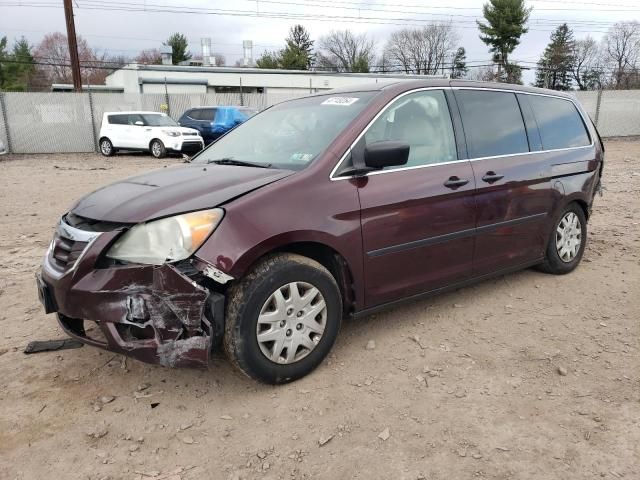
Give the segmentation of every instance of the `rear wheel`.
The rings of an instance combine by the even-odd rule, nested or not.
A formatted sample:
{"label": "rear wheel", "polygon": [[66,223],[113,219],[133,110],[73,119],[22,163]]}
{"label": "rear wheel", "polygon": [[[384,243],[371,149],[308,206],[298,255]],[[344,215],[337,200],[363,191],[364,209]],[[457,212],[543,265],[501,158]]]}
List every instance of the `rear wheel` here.
{"label": "rear wheel", "polygon": [[234,365],[247,375],[262,382],[274,384],[286,383],[304,376],[317,367],[329,352],[338,334],[342,316],[342,304],[340,292],[335,280],[328,270],[319,263],[305,257],[293,254],[277,254],[261,262],[240,282],[231,288],[228,297],[224,344],[227,355]]}
{"label": "rear wheel", "polygon": [[164,158],[166,155],[166,149],[162,141],[156,139],[151,142],[150,149],[152,155],[156,158],[161,159],[159,158]]}
{"label": "rear wheel", "polygon": [[582,258],[586,244],[587,233],[586,218],[583,209],[575,203],[572,203],[563,210],[558,217],[555,224],[548,243],[546,255],[544,262],[540,266],[540,270],[548,273],[557,274],[565,274],[574,270],[580,262]]}
{"label": "rear wheel", "polygon": [[100,142],[100,152],[101,152],[103,156],[112,156],[115,152],[115,150],[111,142],[108,138],[103,138]]}

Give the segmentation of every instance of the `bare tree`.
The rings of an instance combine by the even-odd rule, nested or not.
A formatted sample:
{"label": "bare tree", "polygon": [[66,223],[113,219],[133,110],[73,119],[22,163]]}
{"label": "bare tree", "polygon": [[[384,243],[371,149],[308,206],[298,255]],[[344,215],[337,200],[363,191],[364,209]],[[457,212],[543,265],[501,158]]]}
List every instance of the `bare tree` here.
{"label": "bare tree", "polygon": [[215,62],[216,66],[225,66],[226,64],[226,58],[223,54],[219,53],[214,53],[211,55],[215,58]]}
{"label": "bare tree", "polygon": [[135,61],[136,63],[150,65],[159,64],[163,63],[162,62],[161,50],[155,48],[143,50],[136,56]]}
{"label": "bare tree", "polygon": [[574,41],[573,50],[572,76],[577,86],[581,90],[586,90],[593,89],[599,86],[601,82],[602,70],[600,63],[600,49],[598,43],[592,37],[588,36],[584,39]]}
{"label": "bare tree", "polygon": [[418,47],[415,43],[415,37],[412,30],[406,28],[392,32],[384,50],[385,55],[389,62],[395,63],[403,69],[405,73],[414,73],[415,57],[421,55],[417,52]]}
{"label": "bare tree", "polygon": [[457,34],[451,23],[442,23],[425,26],[419,29],[413,29],[405,28],[392,33],[384,50],[390,58],[402,67],[406,73],[427,74],[433,75],[441,72],[445,67],[445,63],[453,57],[458,38]]}
{"label": "bare tree", "polygon": [[397,64],[393,61],[388,53],[384,49],[381,55],[377,58],[375,68],[371,68],[371,72],[384,73],[397,72],[398,68]]}
{"label": "bare tree", "polygon": [[94,58],[86,61],[81,69],[81,73],[86,82],[90,85],[101,85],[105,84],[106,76],[130,62],[128,58],[123,55],[111,55],[104,51],[103,52],[93,51]]}
{"label": "bare tree", "polygon": [[[48,83],[71,83],[72,76],[67,38],[64,34],[57,32],[45,35],[42,41],[38,44],[33,53],[34,60],[39,63],[39,71]],[[78,53],[81,67],[81,76],[84,82],[94,85],[103,84],[106,77],[110,72],[118,68],[126,62],[125,57],[110,57],[106,52],[100,53],[92,49],[84,38],[77,36]]]}
{"label": "bare tree", "polygon": [[618,22],[611,27],[603,40],[603,52],[606,62],[613,69],[612,79],[612,83],[615,89],[628,88],[631,80],[630,76],[637,76],[638,70],[638,61],[640,57],[640,23],[637,21],[629,21],[627,22]]}
{"label": "bare tree", "polygon": [[366,34],[358,35],[353,34],[350,30],[344,30],[342,31],[331,31],[329,35],[321,38],[319,42],[320,51],[317,57],[317,66],[321,68],[326,68],[341,72],[359,72],[364,73],[369,72],[375,57],[375,42],[367,37]]}
{"label": "bare tree", "polygon": [[498,81],[498,75],[491,66],[482,66],[470,69],[466,77],[469,80],[492,82]]}

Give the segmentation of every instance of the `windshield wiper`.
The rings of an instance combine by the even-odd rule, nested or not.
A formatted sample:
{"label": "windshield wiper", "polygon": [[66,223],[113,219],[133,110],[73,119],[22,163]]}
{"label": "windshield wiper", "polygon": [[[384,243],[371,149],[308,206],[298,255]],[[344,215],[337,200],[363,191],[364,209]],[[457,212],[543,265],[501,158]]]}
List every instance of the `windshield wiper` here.
{"label": "windshield wiper", "polygon": [[236,160],[232,158],[222,158],[220,159],[207,161],[208,164],[213,163],[220,165],[226,165],[245,166],[261,168],[267,168],[271,167],[272,163],[263,164],[265,163],[248,162],[246,161]]}

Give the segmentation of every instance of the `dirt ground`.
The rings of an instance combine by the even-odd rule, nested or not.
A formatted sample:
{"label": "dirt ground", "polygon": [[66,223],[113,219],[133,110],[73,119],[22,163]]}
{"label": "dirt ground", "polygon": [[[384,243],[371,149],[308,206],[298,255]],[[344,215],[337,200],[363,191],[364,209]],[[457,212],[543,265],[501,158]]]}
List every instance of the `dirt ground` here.
{"label": "dirt ground", "polygon": [[[37,299],[34,278],[58,217],[83,193],[130,174],[181,160],[159,162],[148,156],[120,156],[108,160],[95,155],[8,156],[0,159],[0,476],[4,479],[333,479],[534,479],[640,479],[640,141],[608,141],[604,197],[597,198],[589,229],[589,241],[582,265],[571,275],[558,277],[527,270],[432,299],[411,303],[359,321],[346,321],[330,358],[307,378],[281,387],[262,386],[236,373],[219,354],[207,371],[170,369],[147,365],[86,346],[79,349],[27,355],[22,352],[29,341],[64,337],[53,316],[45,316]],[[365,348],[372,339],[376,348]]]}

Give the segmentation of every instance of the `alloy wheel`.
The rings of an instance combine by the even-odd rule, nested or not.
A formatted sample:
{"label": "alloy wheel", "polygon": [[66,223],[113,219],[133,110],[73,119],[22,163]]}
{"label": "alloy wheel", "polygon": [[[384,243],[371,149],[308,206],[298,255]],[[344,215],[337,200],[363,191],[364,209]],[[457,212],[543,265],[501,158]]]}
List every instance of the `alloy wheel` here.
{"label": "alloy wheel", "polygon": [[110,142],[106,140],[104,140],[101,144],[101,150],[104,155],[107,156],[111,153],[112,147]]}
{"label": "alloy wheel", "polygon": [[280,287],[271,294],[263,305],[259,314],[256,329],[256,338],[261,351],[272,362],[280,364],[292,364],[302,359],[311,353],[319,343],[325,329],[327,321],[327,306],[324,298],[317,288],[307,282],[292,282]]}
{"label": "alloy wheel", "polygon": [[582,242],[582,232],[580,220],[574,212],[569,211],[561,219],[556,230],[556,249],[559,257],[563,262],[568,263],[572,261],[579,252]]}
{"label": "alloy wheel", "polygon": [[152,153],[154,157],[159,157],[161,154],[161,145],[158,143],[160,142],[155,141],[152,146]]}

